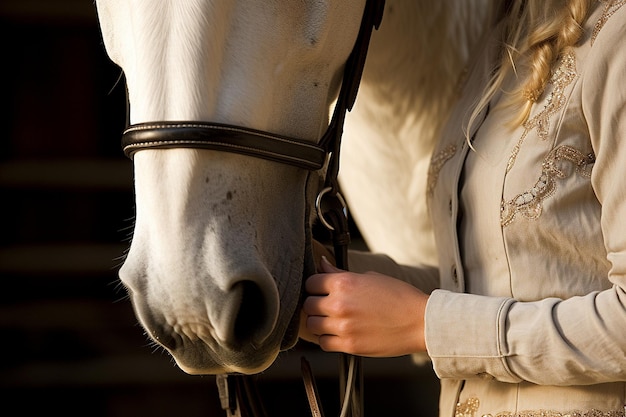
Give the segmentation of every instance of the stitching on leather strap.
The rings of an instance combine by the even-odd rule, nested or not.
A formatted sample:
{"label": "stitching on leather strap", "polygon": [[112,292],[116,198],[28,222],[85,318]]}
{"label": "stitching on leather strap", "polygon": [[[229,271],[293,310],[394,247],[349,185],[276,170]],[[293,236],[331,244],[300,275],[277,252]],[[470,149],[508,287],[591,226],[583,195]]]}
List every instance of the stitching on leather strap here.
{"label": "stitching on leather strap", "polygon": [[297,166],[304,166],[314,170],[321,169],[322,165],[315,163],[306,159],[284,154],[277,153],[272,151],[221,142],[210,142],[186,140],[160,140],[158,141],[152,141],[138,142],[126,145],[123,149],[126,154],[131,154],[138,150],[147,148],[172,147],[187,147],[213,149],[217,150],[232,149],[237,149],[247,151],[245,155],[257,156],[264,155],[273,160],[283,161],[287,163],[290,161],[297,163]]}

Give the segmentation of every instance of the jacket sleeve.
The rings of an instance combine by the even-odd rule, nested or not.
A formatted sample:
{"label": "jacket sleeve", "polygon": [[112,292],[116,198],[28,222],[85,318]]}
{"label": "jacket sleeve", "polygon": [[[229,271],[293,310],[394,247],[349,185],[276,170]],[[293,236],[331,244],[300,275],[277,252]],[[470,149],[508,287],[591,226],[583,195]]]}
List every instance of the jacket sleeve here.
{"label": "jacket sleeve", "polygon": [[611,266],[607,279],[613,285],[609,289],[567,299],[550,298],[532,302],[519,302],[509,298],[490,297],[436,290],[429,299],[426,316],[426,342],[436,373],[443,378],[467,379],[479,376],[514,383],[524,381],[545,385],[583,385],[626,380],[626,87],[626,50],[624,46],[626,6],[614,14],[600,33],[586,60],[587,65],[582,76],[582,114],[587,122],[596,160],[591,179],[593,189],[601,205],[601,227],[608,260]]}

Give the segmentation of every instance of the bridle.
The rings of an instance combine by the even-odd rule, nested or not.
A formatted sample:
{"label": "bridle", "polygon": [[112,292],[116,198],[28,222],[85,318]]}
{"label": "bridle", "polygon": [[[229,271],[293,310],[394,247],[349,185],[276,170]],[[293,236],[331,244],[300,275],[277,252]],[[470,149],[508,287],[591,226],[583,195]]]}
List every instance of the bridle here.
{"label": "bridle", "polygon": [[[351,110],[356,99],[372,31],[378,28],[382,20],[385,0],[367,0],[358,36],[353,49],[346,63],[340,91],[330,123],[325,133],[317,144],[303,140],[238,126],[206,122],[188,121],[176,121],[141,123],[128,126],[122,137],[122,149],[130,159],[135,152],[144,149],[199,148],[240,154],[286,164],[310,171],[317,171],[327,166],[324,185],[316,200],[316,208],[319,220],[331,232],[337,267],[348,271],[347,251],[350,239],[346,204],[339,191],[338,179],[339,165],[339,154],[346,112]],[[218,375],[216,379],[222,406],[228,417],[265,416],[265,411],[252,381],[244,375]],[[363,413],[363,380],[361,358],[353,355],[340,354],[341,391],[344,398],[341,416],[361,417]],[[323,412],[309,363],[303,357],[302,370],[307,396],[313,417],[323,417]]]}

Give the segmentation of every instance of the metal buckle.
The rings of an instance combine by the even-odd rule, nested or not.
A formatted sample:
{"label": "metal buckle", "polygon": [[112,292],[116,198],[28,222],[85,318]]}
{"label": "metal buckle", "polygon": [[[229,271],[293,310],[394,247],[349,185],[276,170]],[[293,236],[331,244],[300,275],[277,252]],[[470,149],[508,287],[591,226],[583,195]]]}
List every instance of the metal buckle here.
{"label": "metal buckle", "polygon": [[[346,218],[347,218],[347,205],[345,200],[339,192],[335,192],[334,194],[328,194],[333,191],[332,187],[327,187],[322,189],[316,198],[315,205],[318,217],[322,224],[330,231],[335,231],[335,227],[329,223],[324,214],[329,211],[324,207],[333,207],[332,204],[340,204],[334,207],[335,209],[340,208]],[[328,196],[327,199],[323,197]]]}

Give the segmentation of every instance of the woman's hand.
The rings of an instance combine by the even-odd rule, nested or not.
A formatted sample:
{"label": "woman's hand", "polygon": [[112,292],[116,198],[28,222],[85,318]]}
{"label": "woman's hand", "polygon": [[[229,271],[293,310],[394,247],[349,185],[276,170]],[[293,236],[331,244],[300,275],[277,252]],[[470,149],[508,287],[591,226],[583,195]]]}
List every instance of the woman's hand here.
{"label": "woman's hand", "polygon": [[307,280],[305,285],[308,296],[304,301],[300,336],[306,340],[318,343],[323,350],[349,353],[364,356],[391,357],[425,351],[424,328],[424,316],[428,296],[406,282],[382,274],[371,272],[364,274],[351,273],[335,268],[323,257],[321,264],[322,273],[313,275]]}

